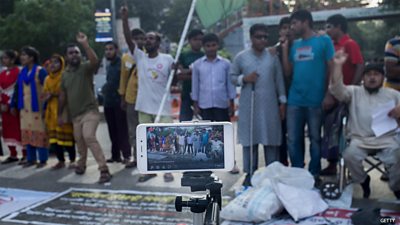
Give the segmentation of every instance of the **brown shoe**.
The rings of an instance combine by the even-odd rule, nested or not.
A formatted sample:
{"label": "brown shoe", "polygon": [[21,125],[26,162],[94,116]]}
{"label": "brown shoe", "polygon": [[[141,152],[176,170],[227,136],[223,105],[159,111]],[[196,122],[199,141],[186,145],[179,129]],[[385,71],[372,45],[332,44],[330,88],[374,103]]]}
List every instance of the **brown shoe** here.
{"label": "brown shoe", "polygon": [[165,182],[172,182],[174,179],[173,175],[170,173],[165,173],[163,177]]}
{"label": "brown shoe", "polygon": [[53,170],[57,170],[61,169],[65,167],[65,163],[61,161],[59,162],[50,168]]}
{"label": "brown shoe", "polygon": [[106,171],[101,171],[100,176],[98,183],[102,184],[105,183],[109,182],[111,180],[112,176],[109,172],[108,170]]}
{"label": "brown shoe", "polygon": [[83,175],[85,173],[86,167],[81,167],[77,166],[75,169],[75,173],[78,175]]}

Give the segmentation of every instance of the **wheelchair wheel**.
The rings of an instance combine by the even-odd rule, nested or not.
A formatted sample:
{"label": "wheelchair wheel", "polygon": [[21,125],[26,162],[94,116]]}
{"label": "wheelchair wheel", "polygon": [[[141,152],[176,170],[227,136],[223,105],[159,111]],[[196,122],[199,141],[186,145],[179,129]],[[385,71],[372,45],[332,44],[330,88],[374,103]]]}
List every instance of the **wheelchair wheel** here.
{"label": "wheelchair wheel", "polygon": [[331,182],[325,182],[327,183],[323,183],[320,189],[321,193],[321,195],[324,197],[322,198],[334,200],[339,199],[342,193],[340,191],[339,186],[337,183]]}

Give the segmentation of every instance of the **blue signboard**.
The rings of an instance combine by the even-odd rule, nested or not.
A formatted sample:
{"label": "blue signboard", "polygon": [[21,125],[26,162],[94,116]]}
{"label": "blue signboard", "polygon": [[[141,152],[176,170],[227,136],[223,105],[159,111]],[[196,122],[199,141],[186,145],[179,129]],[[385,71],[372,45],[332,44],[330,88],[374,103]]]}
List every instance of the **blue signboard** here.
{"label": "blue signboard", "polygon": [[96,36],[95,41],[98,42],[105,42],[112,41],[113,39],[112,21],[111,16],[111,12],[108,11],[110,10],[106,10],[106,12],[97,12],[95,13],[96,31]]}

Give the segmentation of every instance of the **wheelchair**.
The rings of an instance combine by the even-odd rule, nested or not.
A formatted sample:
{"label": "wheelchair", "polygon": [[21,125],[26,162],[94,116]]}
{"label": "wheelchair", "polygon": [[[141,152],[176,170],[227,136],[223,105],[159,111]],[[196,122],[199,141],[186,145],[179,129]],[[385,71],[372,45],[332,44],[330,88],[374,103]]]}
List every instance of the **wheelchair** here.
{"label": "wheelchair", "polygon": [[[339,172],[336,179],[338,181],[333,181],[323,182],[320,187],[320,191],[323,198],[328,199],[335,200],[340,198],[346,186],[351,183],[351,176],[346,168],[342,154],[347,147],[350,142],[350,138],[347,133],[348,115],[347,107],[344,105],[342,105],[339,113],[338,114],[340,121],[340,125],[338,138],[339,160]],[[387,177],[387,172],[384,166],[383,162],[381,162],[377,156],[373,154],[369,154],[367,158],[364,160],[366,167],[366,169],[364,165],[365,172],[368,173],[374,170],[379,171],[382,175]]]}

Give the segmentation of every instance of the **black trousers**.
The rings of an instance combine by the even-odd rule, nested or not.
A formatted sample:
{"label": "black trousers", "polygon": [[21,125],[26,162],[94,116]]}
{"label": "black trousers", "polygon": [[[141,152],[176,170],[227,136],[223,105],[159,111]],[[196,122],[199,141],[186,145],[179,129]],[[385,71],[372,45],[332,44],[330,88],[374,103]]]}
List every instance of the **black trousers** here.
{"label": "black trousers", "polygon": [[2,147],[2,142],[0,137],[0,156],[3,156],[4,154]]}
{"label": "black trousers", "polygon": [[229,112],[229,108],[221,109],[223,108],[209,108],[205,109],[201,109],[201,115],[203,120],[218,121],[216,122],[226,121],[230,121]]}
{"label": "black trousers", "polygon": [[281,124],[282,130],[282,142],[280,146],[279,145],[280,153],[280,162],[285,165],[288,166],[288,160],[287,143],[287,133],[286,120],[287,119],[283,120]]}
{"label": "black trousers", "polygon": [[122,110],[120,106],[115,107],[104,107],[104,114],[107,122],[109,134],[112,145],[111,154],[111,158],[114,160],[121,160],[121,152],[124,159],[130,159],[131,155],[131,146],[129,142],[129,138],[127,122],[126,112]]}
{"label": "black trousers", "polygon": [[61,162],[65,162],[65,158],[64,153],[66,150],[68,153],[69,158],[70,162],[75,162],[76,158],[76,153],[75,146],[61,146],[57,144],[51,144],[50,147],[51,150],[56,153],[57,159]]}

